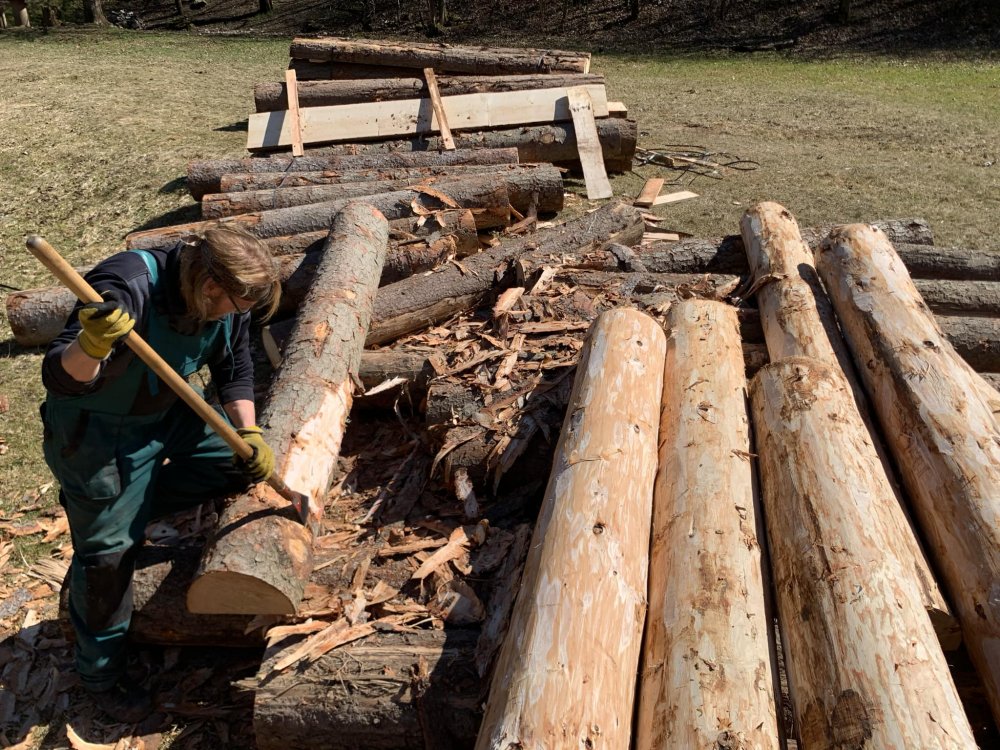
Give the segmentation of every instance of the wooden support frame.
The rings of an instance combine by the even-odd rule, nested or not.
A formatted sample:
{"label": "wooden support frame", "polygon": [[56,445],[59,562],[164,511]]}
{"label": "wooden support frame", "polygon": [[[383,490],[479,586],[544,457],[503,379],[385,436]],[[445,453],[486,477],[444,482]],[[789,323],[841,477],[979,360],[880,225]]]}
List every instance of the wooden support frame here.
{"label": "wooden support frame", "polygon": [[442,142],[446,150],[454,150],[456,147],[447,119],[434,69],[431,66],[423,69],[424,77],[428,88],[429,96],[441,136]]}

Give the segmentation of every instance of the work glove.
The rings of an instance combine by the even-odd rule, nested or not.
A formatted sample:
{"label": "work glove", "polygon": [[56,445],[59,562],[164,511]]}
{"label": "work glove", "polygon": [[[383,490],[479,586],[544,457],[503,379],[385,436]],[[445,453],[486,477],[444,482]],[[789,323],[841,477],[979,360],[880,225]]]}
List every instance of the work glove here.
{"label": "work glove", "polygon": [[234,456],[234,460],[253,482],[263,482],[270,478],[275,468],[275,458],[273,450],[268,446],[263,437],[263,430],[256,426],[240,428],[236,431],[253,450],[253,454],[249,459],[244,459],[239,456]]}
{"label": "work glove", "polygon": [[78,336],[78,341],[81,348],[87,355],[100,361],[109,355],[115,343],[129,333],[135,327],[135,321],[119,300],[115,299],[112,293],[106,292],[102,295],[104,301],[97,303],[89,303],[82,306],[79,312],[79,319],[82,329]]}

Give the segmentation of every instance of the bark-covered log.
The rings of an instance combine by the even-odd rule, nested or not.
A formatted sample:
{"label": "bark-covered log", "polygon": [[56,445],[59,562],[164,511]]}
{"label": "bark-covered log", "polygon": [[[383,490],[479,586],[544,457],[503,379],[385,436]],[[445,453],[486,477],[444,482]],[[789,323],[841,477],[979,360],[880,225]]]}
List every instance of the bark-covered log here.
{"label": "bark-covered log", "polygon": [[[471,747],[480,721],[479,694],[480,682],[472,660],[478,634],[476,629],[444,628],[397,633],[386,632],[340,647],[307,664],[291,668],[255,686],[254,729],[258,750],[286,750],[293,747],[314,750],[417,750]],[[260,674],[269,673],[276,662],[299,645],[301,638],[284,641],[266,652]]]}
{"label": "bark-covered log", "polygon": [[921,591],[925,608],[951,633],[955,628],[949,617],[949,609],[930,569],[905,510],[897,481],[875,427],[869,404],[853,367],[847,347],[841,335],[832,305],[821,285],[813,261],[813,254],[801,236],[793,216],[778,203],[764,202],[748,210],[741,219],[741,230],[753,276],[761,322],[771,363],[791,357],[807,357],[826,363],[844,376],[853,397],[852,402],[842,405],[841,418],[850,421],[851,428],[872,436],[871,440],[853,450],[871,450],[858,458],[883,469],[880,481],[890,488],[890,493],[875,496],[871,509],[894,553],[899,555],[903,571],[914,578],[914,585]]}
{"label": "bark-covered log", "polygon": [[1000,394],[1000,373],[996,372],[979,373],[986,384],[990,386]]}
{"label": "bark-covered log", "polygon": [[564,73],[588,73],[590,65],[590,52],[510,48],[347,39],[330,37],[313,39],[300,37],[293,40],[290,49],[290,58],[322,62],[328,61],[357,64],[394,66],[421,69],[429,67],[437,71],[489,75]]}
{"label": "bark-covered log", "polygon": [[[409,76],[375,79],[306,81],[298,84],[298,102],[300,107],[330,106],[365,102],[428,98],[429,94],[424,77],[413,77],[412,70]],[[496,76],[474,75],[441,75],[436,77],[441,96],[450,96],[480,93],[492,93],[588,85],[602,85],[606,82],[602,75],[582,74],[529,74]],[[279,82],[255,84],[254,90],[256,112],[282,111],[288,109],[286,85]]]}
{"label": "bark-covered log", "polygon": [[959,316],[1000,317],[1000,281],[965,281],[926,279],[914,279],[914,284],[929,307],[935,314]]}
{"label": "bark-covered log", "polygon": [[[438,191],[448,197],[450,205],[444,205],[442,200],[418,189],[410,189],[365,197],[364,202],[379,210],[387,219],[395,219],[423,213],[432,213],[443,208],[463,208],[478,209],[475,213],[477,227],[483,229],[504,226],[509,222],[510,205],[505,180],[497,175],[479,175],[438,187]],[[349,203],[351,199],[345,199],[239,215],[222,221],[241,226],[256,237],[265,238],[328,229],[335,215]],[[126,238],[126,248],[133,249],[166,246],[194,233],[203,231],[217,222],[201,221],[131,233]]]}
{"label": "bark-covered log", "polygon": [[413,75],[413,69],[399,66],[368,65],[362,64],[327,62],[316,62],[298,59],[291,59],[287,68],[296,71],[297,81],[322,80],[385,79],[398,78],[406,78]]}
{"label": "bark-covered log", "polygon": [[[388,240],[388,225],[383,215],[365,203],[350,204],[336,217],[317,277],[305,301],[282,364],[271,387],[269,402],[259,421],[276,456],[276,473],[292,488],[310,499],[310,520],[315,523],[322,517],[327,493],[334,474],[353,393]],[[233,614],[293,614],[303,595],[305,584],[312,570],[311,524],[303,525],[274,509],[287,510],[287,504],[270,486],[262,484],[228,504],[220,518],[218,529],[206,548],[199,573],[188,592],[187,604],[191,612]]]}
{"label": "bark-covered log", "polygon": [[819,268],[911,499],[912,508],[962,626],[964,641],[986,687],[994,717],[1000,721],[1000,599],[997,595],[1000,564],[1000,398],[957,354],[941,333],[885,235],[864,225],[851,225],[834,232],[819,251]]}
{"label": "bark-covered log", "polygon": [[220,179],[224,174],[245,173],[263,173],[338,170],[372,170],[436,166],[514,164],[518,163],[518,154],[513,148],[449,151],[437,151],[429,149],[413,149],[413,153],[376,153],[361,155],[352,153],[343,146],[338,154],[321,154],[313,153],[300,157],[281,155],[235,159],[196,160],[188,163],[187,186],[192,196],[199,201],[205,194],[220,192]]}
{"label": "bark-covered log", "polygon": [[[458,150],[517,148],[520,162],[547,162],[578,169],[580,164],[575,131],[571,122],[546,125],[522,126],[485,131],[452,133]],[[637,142],[638,130],[636,120],[621,118],[597,118],[596,123],[606,170],[610,172],[622,172],[630,170]],[[380,154],[440,151],[445,148],[439,136],[430,136],[331,146],[314,149],[311,153],[332,155],[343,154]]]}
{"label": "bark-covered log", "polygon": [[[205,195],[202,200],[202,216],[207,219],[218,219],[229,216],[350,198],[356,198],[403,190],[420,186],[447,192],[457,186],[468,185],[470,180],[478,179],[478,174],[457,177],[445,176],[432,180],[421,176],[396,180],[385,180],[341,184],[313,185]],[[510,203],[519,213],[526,213],[533,204],[540,213],[555,213],[563,208],[564,191],[561,173],[557,168],[547,165],[515,165],[496,173],[506,182]]]}
{"label": "bark-covered log", "polygon": [[507,635],[499,655],[476,747],[480,750],[531,747],[629,747],[634,690],[645,612],[650,515],[657,459],[658,407],[661,394],[665,338],[658,322],[636,311],[622,308],[602,314],[593,325],[581,357],[567,415]]}
{"label": "bark-covered log", "polygon": [[975,748],[975,741],[929,618],[925,615],[921,592],[904,561],[908,552],[895,546],[893,533],[887,533],[877,506],[895,501],[864,427],[853,417],[853,397],[842,374],[826,363],[806,358],[790,358],[763,368],[751,382],[750,391],[771,560],[799,738],[804,748]]}
{"label": "bark-covered log", "polygon": [[385,287],[378,295],[373,323],[367,342],[369,346],[386,342],[445,319],[459,311],[475,308],[495,290],[513,282],[514,274],[508,266],[528,252],[581,252],[587,249],[597,249],[611,242],[631,243],[638,241],[644,229],[640,211],[620,201],[607,204],[592,214],[577,218],[527,238],[502,243],[495,248],[464,260],[461,267],[448,267],[430,276],[413,277]]}
{"label": "bark-covered log", "polygon": [[775,695],[776,666],[768,625],[772,617],[766,602],[759,533],[763,530],[752,468],[749,418],[745,400],[746,382],[736,309],[723,303],[689,299],[670,308],[660,417],[659,458],[654,495],[649,584],[649,611],[643,647],[635,741],[636,749],[739,747],[779,750]]}

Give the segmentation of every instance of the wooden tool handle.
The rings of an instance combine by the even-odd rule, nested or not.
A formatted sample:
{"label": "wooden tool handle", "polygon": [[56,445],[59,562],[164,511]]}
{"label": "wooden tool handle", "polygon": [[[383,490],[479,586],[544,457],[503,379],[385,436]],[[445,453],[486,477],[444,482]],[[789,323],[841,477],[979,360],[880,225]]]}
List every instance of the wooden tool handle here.
{"label": "wooden tool handle", "polygon": [[[219,413],[214,409],[165,361],[134,331],[125,336],[125,344],[215,431],[237,455],[246,460],[253,456],[253,449]],[[105,301],[96,291],[46,240],[36,235],[30,235],[25,242],[29,251],[84,303]],[[267,483],[282,496],[299,506],[303,497],[298,493],[291,491],[277,475],[272,474]]]}

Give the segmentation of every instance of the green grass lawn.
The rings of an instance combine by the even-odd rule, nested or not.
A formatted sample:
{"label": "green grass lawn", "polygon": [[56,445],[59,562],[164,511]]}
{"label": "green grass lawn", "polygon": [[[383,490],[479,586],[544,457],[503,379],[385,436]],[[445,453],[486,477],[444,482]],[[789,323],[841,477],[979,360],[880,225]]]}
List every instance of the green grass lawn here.
{"label": "green grass lawn", "polygon": [[[624,101],[640,123],[640,145],[649,148],[690,143],[759,162],[757,171],[728,173],[722,180],[699,179],[691,186],[702,198],[659,208],[665,227],[708,237],[737,231],[742,210],[758,200],[782,201],[804,224],[919,215],[932,223],[938,243],[997,247],[994,224],[1000,197],[1000,65],[970,62],[867,60],[808,62],[757,55],[667,59],[597,56],[592,69],[607,75],[610,98]],[[244,39],[173,34],[68,30],[50,34],[0,33],[0,227],[0,284],[21,289],[52,283],[46,273],[22,247],[25,234],[41,233],[75,265],[92,262],[122,248],[124,234],[149,222],[186,221],[197,217],[183,180],[188,159],[241,154],[245,143],[244,121],[252,109],[252,84],[280,78],[287,62],[288,39]],[[39,378],[40,352],[16,347],[0,312],[0,404],[10,404],[0,416],[0,433],[8,450],[0,457],[0,514],[10,512],[51,478],[41,456],[37,405],[44,395]],[[635,196],[648,176],[675,177],[677,173],[648,166],[612,180],[617,194]],[[30,556],[30,542],[19,543]]]}

